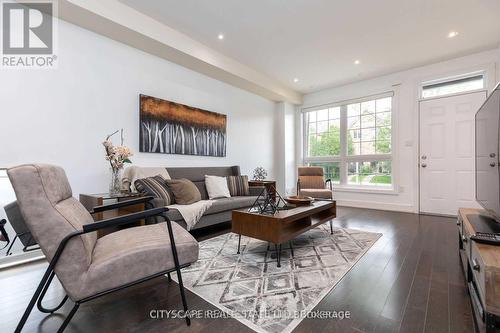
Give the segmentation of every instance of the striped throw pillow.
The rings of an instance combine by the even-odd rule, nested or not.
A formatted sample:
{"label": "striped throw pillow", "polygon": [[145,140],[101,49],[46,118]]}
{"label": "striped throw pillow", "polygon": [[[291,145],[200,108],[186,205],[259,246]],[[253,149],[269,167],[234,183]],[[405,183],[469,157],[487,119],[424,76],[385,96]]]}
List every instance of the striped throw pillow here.
{"label": "striped throw pillow", "polygon": [[228,186],[230,193],[231,197],[234,196],[249,196],[250,194],[248,180],[248,176],[244,175],[246,176],[228,176],[227,179]]}
{"label": "striped throw pillow", "polygon": [[164,205],[167,206],[175,203],[174,196],[170,189],[167,186],[165,178],[159,175],[157,176],[139,179],[134,182],[134,185],[138,192],[164,200]]}

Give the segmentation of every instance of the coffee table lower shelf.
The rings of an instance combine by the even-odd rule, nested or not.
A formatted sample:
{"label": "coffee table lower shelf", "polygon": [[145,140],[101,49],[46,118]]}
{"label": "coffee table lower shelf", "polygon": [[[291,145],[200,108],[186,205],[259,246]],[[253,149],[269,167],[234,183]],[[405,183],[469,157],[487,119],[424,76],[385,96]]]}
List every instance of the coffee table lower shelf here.
{"label": "coffee table lower shelf", "polygon": [[280,211],[272,215],[254,213],[247,210],[234,210],[232,213],[232,232],[237,233],[239,237],[237,254],[240,254],[241,237],[242,235],[269,242],[274,244],[277,252],[277,265],[281,268],[281,249],[283,244],[288,242],[290,246],[292,256],[293,258],[293,249],[291,241],[298,236],[309,230],[317,227],[324,223],[330,221],[330,230],[333,235],[332,221],[336,216],[336,201],[317,201],[308,206],[302,206],[287,210]]}

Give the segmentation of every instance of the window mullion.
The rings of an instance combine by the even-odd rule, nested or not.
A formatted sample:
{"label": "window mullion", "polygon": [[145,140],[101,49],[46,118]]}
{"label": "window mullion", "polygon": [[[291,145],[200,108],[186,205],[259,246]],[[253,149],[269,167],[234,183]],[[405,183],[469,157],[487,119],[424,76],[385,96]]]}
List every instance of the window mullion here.
{"label": "window mullion", "polygon": [[340,153],[340,184],[344,186],[347,182],[347,166],[346,162],[347,148],[347,105],[342,105],[340,108],[340,148],[341,146]]}

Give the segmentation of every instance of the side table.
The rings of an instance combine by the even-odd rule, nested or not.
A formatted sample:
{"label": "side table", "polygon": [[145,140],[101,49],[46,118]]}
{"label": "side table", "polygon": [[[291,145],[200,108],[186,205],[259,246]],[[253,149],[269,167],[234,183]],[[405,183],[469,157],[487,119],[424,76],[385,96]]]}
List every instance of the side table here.
{"label": "side table", "polygon": [[256,180],[249,180],[248,183],[249,183],[249,187],[266,188],[268,193],[270,197],[273,201],[276,201],[276,181],[272,180],[262,180],[264,181]]}

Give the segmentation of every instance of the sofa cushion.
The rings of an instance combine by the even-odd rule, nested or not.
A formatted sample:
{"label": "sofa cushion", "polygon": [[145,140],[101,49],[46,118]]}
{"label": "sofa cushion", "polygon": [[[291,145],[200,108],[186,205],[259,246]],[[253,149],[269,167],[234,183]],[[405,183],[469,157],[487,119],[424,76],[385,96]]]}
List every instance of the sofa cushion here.
{"label": "sofa cushion", "polygon": [[[244,196],[239,197],[235,197],[216,199],[211,207],[205,212],[204,216],[218,213],[231,210],[244,208],[251,207],[257,198],[257,196]],[[184,219],[177,209],[170,209],[166,213],[167,217],[172,221],[181,221]]]}
{"label": "sofa cushion", "polygon": [[194,183],[187,179],[171,179],[166,181],[169,188],[173,193],[177,204],[184,205],[192,204],[201,200],[201,194],[199,190]]}
{"label": "sofa cushion", "polygon": [[215,200],[212,206],[206,211],[205,215],[208,215],[224,211],[237,209],[251,207],[257,198],[258,197],[252,196],[236,196],[238,197],[223,198]]}
{"label": "sofa cushion", "polygon": [[166,183],[166,179],[161,175],[157,175],[157,176],[138,179],[133,183],[138,192],[145,194],[143,195],[154,196],[152,197],[163,199],[164,205],[170,205],[175,203],[174,196],[172,192],[168,187]]}
{"label": "sofa cushion", "polygon": [[248,176],[244,175],[245,176],[228,176],[227,178],[227,182],[229,190],[231,196],[249,196],[250,194],[248,180]]}

